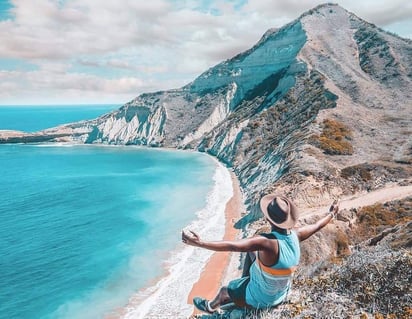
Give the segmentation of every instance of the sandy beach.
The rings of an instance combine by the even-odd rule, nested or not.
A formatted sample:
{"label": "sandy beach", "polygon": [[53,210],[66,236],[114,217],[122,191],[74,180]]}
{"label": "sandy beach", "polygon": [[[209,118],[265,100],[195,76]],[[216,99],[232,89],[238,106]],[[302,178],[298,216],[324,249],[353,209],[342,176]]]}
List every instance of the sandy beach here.
{"label": "sandy beach", "polygon": [[[215,253],[209,250],[199,249],[181,243],[164,263],[165,272],[146,287],[133,294],[125,306],[113,311],[104,317],[109,319],[116,318],[129,319],[158,318],[159,313],[167,313],[170,318],[188,318],[195,312],[192,303],[193,296],[202,296],[208,298],[212,298],[221,285],[238,276],[239,253]],[[192,229],[208,240],[235,239],[240,235],[240,231],[232,227],[243,214],[243,199],[236,176],[220,163],[214,175],[215,184],[213,190],[209,194],[206,205],[201,211],[197,212],[198,218],[188,225],[186,229]]]}
{"label": "sandy beach", "polygon": [[[232,274],[227,272],[232,257],[236,258],[238,256],[231,256],[236,253],[226,252],[214,252],[202,272],[199,281],[193,285],[193,287],[188,297],[188,303],[192,304],[193,297],[200,296],[208,299],[212,299],[222,285],[227,283],[226,281],[237,277],[237,273]],[[237,178],[232,172],[231,174],[233,189],[233,197],[228,202],[225,209],[225,216],[226,220],[224,240],[235,240],[239,235],[240,231],[234,228],[235,221],[239,220],[244,210],[243,200],[242,195]],[[201,313],[195,307],[193,314]]]}

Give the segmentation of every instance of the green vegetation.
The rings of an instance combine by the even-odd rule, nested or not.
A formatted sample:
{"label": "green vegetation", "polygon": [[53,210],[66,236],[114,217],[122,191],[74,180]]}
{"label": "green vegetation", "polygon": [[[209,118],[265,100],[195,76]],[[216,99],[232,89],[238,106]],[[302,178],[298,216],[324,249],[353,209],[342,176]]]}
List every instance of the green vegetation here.
{"label": "green vegetation", "polygon": [[340,176],[345,180],[340,180],[345,183],[345,187],[349,192],[353,192],[361,190],[371,190],[376,189],[388,183],[400,181],[404,181],[404,183],[408,183],[407,181],[412,175],[412,166],[401,163],[395,163],[384,160],[373,162],[367,162],[345,167],[341,169]]}

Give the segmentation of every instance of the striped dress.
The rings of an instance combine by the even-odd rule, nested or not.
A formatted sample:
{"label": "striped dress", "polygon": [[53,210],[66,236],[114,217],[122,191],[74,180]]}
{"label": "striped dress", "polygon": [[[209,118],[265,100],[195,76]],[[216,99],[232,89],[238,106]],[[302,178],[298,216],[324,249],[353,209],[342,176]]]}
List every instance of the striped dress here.
{"label": "striped dress", "polygon": [[294,231],[287,235],[272,230],[271,234],[278,240],[279,246],[279,257],[278,262],[274,265],[269,267],[262,264],[258,257],[251,266],[250,271],[250,281],[247,286],[246,291],[246,303],[256,308],[265,308],[274,306],[282,302],[286,297],[291,286],[293,273],[298,265],[300,257],[300,252],[299,239]]}

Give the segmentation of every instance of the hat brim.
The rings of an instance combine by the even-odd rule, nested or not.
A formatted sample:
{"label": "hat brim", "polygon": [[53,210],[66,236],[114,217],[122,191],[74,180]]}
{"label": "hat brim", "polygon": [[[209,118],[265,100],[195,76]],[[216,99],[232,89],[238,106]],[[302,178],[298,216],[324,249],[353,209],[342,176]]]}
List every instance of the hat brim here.
{"label": "hat brim", "polygon": [[[280,228],[285,229],[290,229],[294,227],[298,219],[299,215],[299,213],[297,207],[287,198],[281,195],[277,194],[270,194],[261,198],[260,203],[260,207],[262,212],[269,222],[274,225]],[[289,213],[286,220],[284,222],[280,223],[275,222],[270,216],[268,210],[268,205],[277,197],[281,198],[287,202],[289,207]]]}

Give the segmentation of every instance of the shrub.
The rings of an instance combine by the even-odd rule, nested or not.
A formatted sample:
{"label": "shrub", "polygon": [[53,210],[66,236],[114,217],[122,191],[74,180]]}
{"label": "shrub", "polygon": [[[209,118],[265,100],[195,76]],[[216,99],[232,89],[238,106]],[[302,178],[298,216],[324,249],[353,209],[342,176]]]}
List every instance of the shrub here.
{"label": "shrub", "polygon": [[370,165],[366,164],[358,164],[360,165],[351,166],[343,168],[341,172],[341,177],[348,179],[354,177],[355,177],[359,178],[365,182],[372,180],[372,176],[371,172],[372,168]]}
{"label": "shrub", "polygon": [[332,155],[353,155],[353,147],[350,141],[352,137],[352,132],[344,124],[332,119],[327,119],[322,122],[323,130],[320,136],[318,136],[319,147],[327,154]]}
{"label": "shrub", "polygon": [[377,204],[360,208],[358,215],[358,227],[357,232],[360,240],[363,240],[372,236],[374,236],[386,228],[392,227],[396,225],[408,222],[412,220],[412,198],[410,197],[403,200],[393,202],[385,204]]}
{"label": "shrub", "polygon": [[336,235],[337,255],[339,257],[347,256],[350,255],[349,240],[348,236],[342,231],[340,230],[339,229]]}

